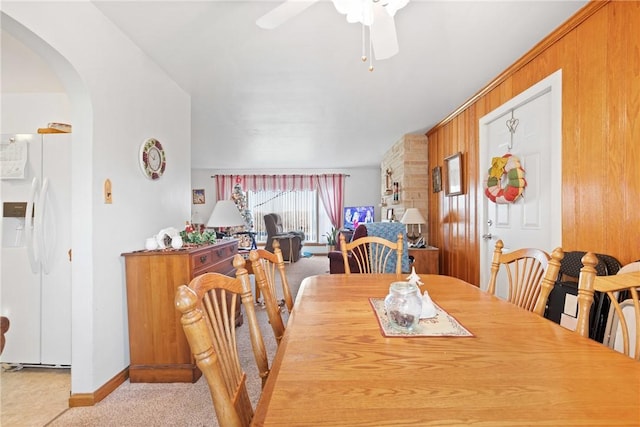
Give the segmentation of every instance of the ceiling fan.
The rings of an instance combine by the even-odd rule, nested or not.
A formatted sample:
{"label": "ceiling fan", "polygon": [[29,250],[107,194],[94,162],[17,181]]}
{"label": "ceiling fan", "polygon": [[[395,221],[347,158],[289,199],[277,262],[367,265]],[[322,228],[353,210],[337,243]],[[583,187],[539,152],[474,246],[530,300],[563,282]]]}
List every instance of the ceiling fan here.
{"label": "ceiling fan", "polygon": [[[396,12],[407,4],[410,0],[332,0],[337,12],[346,15],[347,22],[352,23],[360,22],[365,27],[369,28],[370,42],[377,60],[387,59],[397,54],[399,50],[394,18]],[[299,14],[320,0],[287,0],[258,19],[256,23],[261,29],[273,29]],[[363,55],[363,61],[367,58]]]}

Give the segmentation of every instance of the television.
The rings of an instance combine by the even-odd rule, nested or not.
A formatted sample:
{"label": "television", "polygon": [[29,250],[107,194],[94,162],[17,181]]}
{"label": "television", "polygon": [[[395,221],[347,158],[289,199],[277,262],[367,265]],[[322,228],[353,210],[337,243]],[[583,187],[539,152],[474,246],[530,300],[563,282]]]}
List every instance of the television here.
{"label": "television", "polygon": [[344,207],[343,216],[343,229],[354,230],[361,223],[370,223],[374,222],[374,206],[350,206]]}

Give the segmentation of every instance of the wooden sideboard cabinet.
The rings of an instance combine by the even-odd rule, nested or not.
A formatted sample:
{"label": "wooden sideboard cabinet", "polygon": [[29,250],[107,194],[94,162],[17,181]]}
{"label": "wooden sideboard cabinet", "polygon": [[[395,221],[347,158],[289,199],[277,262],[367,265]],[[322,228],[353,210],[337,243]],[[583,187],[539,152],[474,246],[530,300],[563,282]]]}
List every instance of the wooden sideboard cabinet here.
{"label": "wooden sideboard cabinet", "polygon": [[[121,254],[125,257],[130,358],[129,376],[131,382],[196,382],[202,373],[196,366],[180,322],[180,313],[175,307],[174,299],[178,286],[189,283],[192,278],[206,272],[215,272],[231,276],[236,274],[232,263],[234,255],[238,253],[238,240],[229,240],[206,246],[167,251],[143,251]],[[238,304],[237,322],[242,323],[240,308]]]}
{"label": "wooden sideboard cabinet", "polygon": [[435,247],[428,247],[426,248],[409,248],[409,256],[413,256],[414,260],[413,265],[417,274],[439,274],[439,249]]}

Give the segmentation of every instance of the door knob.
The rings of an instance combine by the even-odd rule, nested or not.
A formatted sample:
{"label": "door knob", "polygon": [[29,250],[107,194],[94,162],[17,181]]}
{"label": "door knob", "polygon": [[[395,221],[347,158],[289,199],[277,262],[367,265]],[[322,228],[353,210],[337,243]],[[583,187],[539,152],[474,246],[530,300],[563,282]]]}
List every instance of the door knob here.
{"label": "door knob", "polygon": [[483,234],[481,237],[485,240],[491,240],[493,236],[491,235],[493,234],[489,233],[487,234]]}

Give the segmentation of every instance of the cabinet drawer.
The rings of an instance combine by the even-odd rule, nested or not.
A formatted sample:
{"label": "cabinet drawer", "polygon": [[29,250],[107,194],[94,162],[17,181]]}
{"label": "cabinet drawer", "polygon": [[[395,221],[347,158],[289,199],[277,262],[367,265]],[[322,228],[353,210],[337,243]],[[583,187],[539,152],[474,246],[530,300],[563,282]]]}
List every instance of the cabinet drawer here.
{"label": "cabinet drawer", "polygon": [[232,244],[221,247],[215,247],[215,246],[211,249],[212,255],[212,262],[217,263],[222,260],[233,257],[237,252],[237,243]]}
{"label": "cabinet drawer", "polygon": [[[232,265],[233,256],[237,253],[237,243],[235,242],[220,247],[214,246],[205,251],[200,251],[191,255],[191,264],[194,275],[200,274],[201,272],[208,271],[218,271],[218,265]],[[225,273],[230,270],[223,267],[221,273]]]}
{"label": "cabinet drawer", "polygon": [[212,250],[205,251],[200,251],[196,253],[191,255],[190,259],[192,270],[195,272],[206,268],[214,263],[213,259],[214,255]]}

